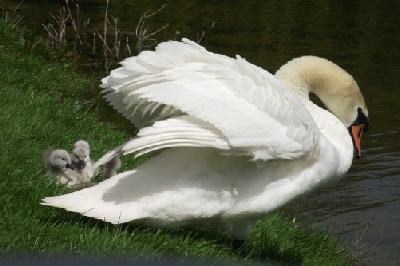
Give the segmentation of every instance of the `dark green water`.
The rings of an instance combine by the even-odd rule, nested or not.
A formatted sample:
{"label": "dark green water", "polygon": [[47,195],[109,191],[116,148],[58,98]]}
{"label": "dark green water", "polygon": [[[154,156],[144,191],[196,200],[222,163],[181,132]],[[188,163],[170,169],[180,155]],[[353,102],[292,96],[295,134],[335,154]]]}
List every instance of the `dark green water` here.
{"label": "dark green water", "polygon": [[[355,161],[350,171],[343,180],[334,186],[300,199],[287,207],[288,213],[293,213],[298,221],[331,227],[356,253],[360,253],[359,265],[387,265],[400,264],[400,152],[398,140],[400,135],[400,89],[400,1],[330,1],[326,0],[320,1],[196,1],[192,0],[167,2],[143,0],[139,1],[114,1],[110,3],[109,15],[119,18],[121,29],[132,35],[143,11],[152,12],[158,9],[163,3],[167,4],[163,11],[149,21],[149,31],[157,29],[168,23],[169,26],[166,30],[157,35],[158,41],[174,38],[179,30],[178,38],[185,37],[195,40],[201,30],[207,30],[215,20],[215,26],[206,35],[202,43],[208,50],[230,56],[239,54],[251,62],[272,72],[287,61],[300,55],[311,54],[327,58],[337,63],[354,76],[364,95],[369,109],[370,123],[370,132],[363,136],[363,150],[362,159]],[[30,27],[40,32],[41,26],[48,16],[48,12],[56,12],[60,7],[59,1],[24,1]],[[106,1],[83,1],[78,1],[82,18],[91,18],[90,28],[101,30]],[[101,75],[101,70],[95,70],[96,75]]]}

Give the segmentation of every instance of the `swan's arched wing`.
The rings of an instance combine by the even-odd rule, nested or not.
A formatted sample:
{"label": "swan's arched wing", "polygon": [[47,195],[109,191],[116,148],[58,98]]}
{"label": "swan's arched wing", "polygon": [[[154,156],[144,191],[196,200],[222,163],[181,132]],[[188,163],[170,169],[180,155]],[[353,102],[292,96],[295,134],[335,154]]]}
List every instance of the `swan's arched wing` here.
{"label": "swan's arched wing", "polygon": [[[249,63],[238,56],[236,59],[210,53],[200,46],[188,40],[182,42],[171,42],[161,43],[154,52],[142,52],[139,56],[130,58],[122,62],[122,67],[112,71],[111,75],[102,80],[108,101],[127,118],[140,127],[158,120],[172,118],[165,123],[158,122],[149,128],[142,129],[139,133],[139,138],[124,147],[125,151],[140,151],[144,153],[158,148],[180,146],[189,146],[212,147],[228,151],[246,153],[256,159],[290,159],[308,156],[316,149],[319,131],[309,113],[299,100],[278,80],[270,73]],[[163,143],[161,136],[165,137]]]}

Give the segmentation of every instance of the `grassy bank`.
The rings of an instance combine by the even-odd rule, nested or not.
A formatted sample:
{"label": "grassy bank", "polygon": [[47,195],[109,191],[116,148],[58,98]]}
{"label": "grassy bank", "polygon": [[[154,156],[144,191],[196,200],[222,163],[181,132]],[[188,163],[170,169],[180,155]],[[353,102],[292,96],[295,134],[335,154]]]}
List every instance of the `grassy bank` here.
{"label": "grassy bank", "polygon": [[[125,225],[116,226],[57,209],[39,205],[43,197],[69,192],[67,188],[59,186],[43,177],[45,172],[42,157],[44,151],[51,148],[64,148],[70,150],[77,139],[86,139],[92,146],[92,157],[98,158],[108,150],[129,138],[128,132],[117,130],[100,118],[101,107],[95,108],[94,100],[83,98],[84,92],[95,87],[99,81],[88,78],[76,73],[68,66],[47,63],[37,56],[27,53],[21,41],[21,33],[9,23],[0,22],[0,93],[0,141],[2,148],[0,160],[0,255],[41,255],[45,256],[74,255],[105,257],[142,257],[160,260],[166,257],[174,257],[181,261],[202,260],[217,262],[223,261],[254,264],[277,260],[286,263],[317,265],[348,265],[352,263],[351,259],[327,233],[315,233],[283,218],[278,214],[272,214],[259,222],[249,238],[244,252],[238,252],[231,249],[232,238],[222,232],[202,233],[183,229],[174,231],[152,230]],[[124,165],[130,167],[141,162],[124,157]]]}

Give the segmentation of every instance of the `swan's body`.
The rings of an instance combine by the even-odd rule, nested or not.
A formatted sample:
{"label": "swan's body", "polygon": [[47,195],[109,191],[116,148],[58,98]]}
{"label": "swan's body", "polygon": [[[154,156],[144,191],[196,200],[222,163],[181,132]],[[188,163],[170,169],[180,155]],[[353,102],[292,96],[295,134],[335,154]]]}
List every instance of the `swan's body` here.
{"label": "swan's body", "polygon": [[86,182],[90,182],[93,177],[94,176],[98,174],[98,168],[94,168],[95,163],[90,157],[90,147],[88,142],[84,140],[80,140],[76,142],[75,142],[72,153],[71,154],[71,160],[80,176],[80,183]]}
{"label": "swan's body", "polygon": [[[114,107],[139,127],[143,127],[136,138],[114,149],[98,161],[97,165],[105,163],[118,152],[142,154],[157,151],[161,153],[136,169],[119,174],[89,189],[62,196],[45,198],[43,204],[64,208],[113,223],[137,222],[143,225],[166,228],[185,226],[203,230],[223,228],[239,239],[244,239],[257,219],[298,196],[329,182],[337,181],[351,166],[354,151],[358,157],[360,153],[359,134],[368,127],[368,112],[361,94],[353,78],[341,68],[327,60],[311,56],[295,59],[282,67],[275,76],[239,57],[235,59],[211,53],[195,43],[185,40],[181,42],[160,43],[155,52],[143,52],[138,56],[123,60],[121,68],[114,70],[103,82],[107,98]],[[322,109],[312,103],[307,96],[311,92],[316,92],[331,112]]]}

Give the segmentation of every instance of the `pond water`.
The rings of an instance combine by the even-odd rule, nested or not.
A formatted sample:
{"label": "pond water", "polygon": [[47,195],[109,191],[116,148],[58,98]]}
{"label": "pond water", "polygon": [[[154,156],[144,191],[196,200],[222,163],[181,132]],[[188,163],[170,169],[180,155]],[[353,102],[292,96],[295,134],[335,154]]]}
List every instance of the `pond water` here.
{"label": "pond water", "polygon": [[[314,224],[318,227],[329,227],[360,256],[359,265],[387,265],[400,264],[400,151],[398,141],[400,134],[400,91],[398,87],[400,81],[400,1],[331,1],[327,0],[293,1],[203,1],[186,0],[184,1],[167,1],[164,9],[149,21],[149,31],[157,29],[168,23],[168,28],[156,35],[158,41],[175,38],[179,31],[178,38],[185,37],[195,40],[201,31],[207,31],[214,21],[214,27],[207,32],[201,43],[209,50],[230,56],[238,54],[255,64],[272,72],[276,71],[285,62],[300,55],[311,54],[327,58],[337,63],[353,75],[361,89],[368,105],[370,120],[370,131],[362,137],[362,159],[354,161],[350,171],[340,182],[333,186],[299,199],[286,207],[286,211],[296,217],[296,221]],[[165,2],[144,0],[138,1],[127,1],[115,0],[110,2],[109,14],[119,18],[120,28],[132,35],[142,12],[154,12]],[[42,30],[40,25],[49,17],[47,12],[56,12],[60,7],[60,1],[24,1],[24,7],[30,12],[26,18],[30,26],[38,31]],[[106,1],[75,1],[80,4],[81,17],[91,18],[91,28],[101,31]],[[96,75],[102,76],[102,70],[97,70]]]}

